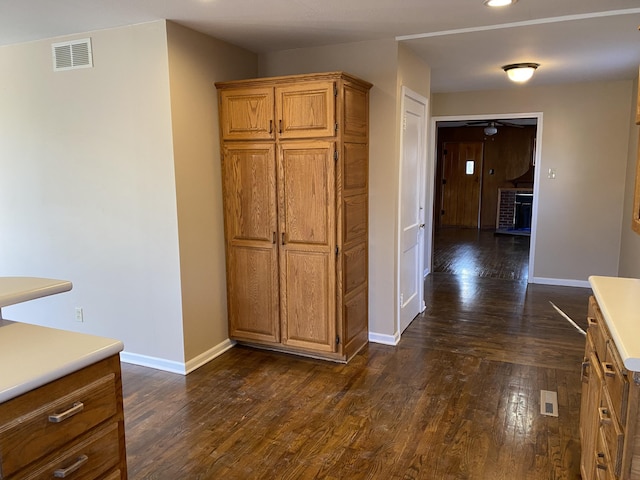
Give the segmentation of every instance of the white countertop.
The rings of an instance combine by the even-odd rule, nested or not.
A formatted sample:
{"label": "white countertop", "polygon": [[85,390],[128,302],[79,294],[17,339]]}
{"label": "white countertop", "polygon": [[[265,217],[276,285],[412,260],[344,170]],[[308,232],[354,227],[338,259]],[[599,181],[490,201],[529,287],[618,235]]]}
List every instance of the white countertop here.
{"label": "white countertop", "polygon": [[68,291],[72,289],[72,284],[70,281],[33,277],[0,277],[0,308],[38,298]]}
{"label": "white countertop", "polygon": [[617,349],[626,368],[631,371],[640,372],[640,279],[596,276],[590,276],[589,281]]}
{"label": "white countertop", "polygon": [[[40,326],[3,320],[0,315],[0,403],[8,400],[118,353],[123,350],[122,342],[112,339]],[[73,284],[69,281],[34,277],[0,277],[0,308],[6,306],[71,290]]]}
{"label": "white countertop", "polygon": [[10,399],[118,353],[124,349],[121,341],[96,336],[4,320],[0,320],[0,403]]}

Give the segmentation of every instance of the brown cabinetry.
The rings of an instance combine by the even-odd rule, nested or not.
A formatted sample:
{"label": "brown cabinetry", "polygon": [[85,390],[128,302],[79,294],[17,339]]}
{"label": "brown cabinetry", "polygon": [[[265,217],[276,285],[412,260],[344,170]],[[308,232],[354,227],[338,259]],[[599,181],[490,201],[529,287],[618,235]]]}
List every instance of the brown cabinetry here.
{"label": "brown cabinetry", "polygon": [[580,432],[582,449],[581,472],[583,480],[600,479],[620,480],[640,479],[640,440],[637,436],[640,432],[640,378],[638,373],[629,371],[625,368],[596,300],[592,296],[589,302],[588,327],[585,355],[582,371],[582,391],[580,425]]}
{"label": "brown cabinetry", "polygon": [[343,361],[351,357],[366,343],[368,334],[367,310],[368,298],[367,252],[368,230],[368,94],[371,84],[339,72],[218,83],[226,239],[228,308],[230,337],[236,340],[275,349]]}
{"label": "brown cabinetry", "polygon": [[54,478],[93,479],[127,479],[120,367],[119,356],[115,355],[36,389],[0,404],[0,480]]}

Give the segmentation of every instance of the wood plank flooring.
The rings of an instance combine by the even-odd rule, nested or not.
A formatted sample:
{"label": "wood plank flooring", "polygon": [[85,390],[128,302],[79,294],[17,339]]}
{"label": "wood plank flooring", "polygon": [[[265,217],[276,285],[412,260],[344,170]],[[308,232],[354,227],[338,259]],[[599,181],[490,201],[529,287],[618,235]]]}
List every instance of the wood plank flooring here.
{"label": "wood plank flooring", "polygon": [[[528,285],[524,282],[437,273],[428,277],[426,288],[427,310],[413,321],[396,347],[371,343],[346,366],[238,346],[185,377],[123,363],[123,379],[129,479],[411,479],[524,480],[579,479],[579,439],[580,365],[585,338],[549,305],[551,300],[584,328],[589,289]],[[559,418],[539,415],[540,389],[558,392]]]}
{"label": "wood plank flooring", "polygon": [[434,234],[434,260],[433,271],[437,273],[448,273],[458,275],[470,275],[489,278],[495,278],[515,280],[526,280],[528,276],[528,267],[530,240],[529,236],[509,235],[494,235],[493,231],[455,228],[440,228]]}

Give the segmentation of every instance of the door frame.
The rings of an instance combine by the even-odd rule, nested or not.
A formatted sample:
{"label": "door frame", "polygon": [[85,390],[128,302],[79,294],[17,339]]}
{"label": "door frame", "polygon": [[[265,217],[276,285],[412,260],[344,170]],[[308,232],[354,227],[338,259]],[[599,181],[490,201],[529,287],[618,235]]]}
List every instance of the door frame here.
{"label": "door frame", "polygon": [[[528,276],[527,283],[534,283],[535,273],[535,257],[538,219],[538,208],[541,173],[544,169],[542,153],[543,123],[543,112],[530,112],[526,113],[513,113],[461,115],[449,116],[431,116],[430,135],[430,141],[432,146],[429,150],[429,156],[428,167],[430,171],[428,175],[432,188],[430,205],[433,210],[435,190],[435,179],[437,156],[437,122],[447,121],[504,120],[522,118],[536,118],[537,123],[535,156],[534,160],[535,170],[534,175],[533,198]],[[426,251],[427,261],[430,271],[433,264],[433,248],[431,240]],[[434,234],[434,223],[433,212],[431,210],[431,221],[428,225],[428,230],[425,234],[432,239]]]}
{"label": "door frame", "polygon": [[[429,100],[404,85],[401,88],[401,99],[399,125],[399,163],[397,215],[396,250],[396,293],[395,297],[396,307],[396,331],[399,339],[402,334],[401,325],[401,314],[400,289],[401,261],[402,249],[401,244],[402,226],[400,221],[402,204],[402,176],[404,144],[404,137],[403,118],[406,106],[405,99],[409,98],[422,105],[424,128],[421,134],[420,140],[422,144],[421,153],[422,172],[424,179],[421,183],[420,202],[423,206],[422,208],[421,223],[425,224],[419,239],[418,246],[419,251],[418,266],[419,271],[424,271],[425,259],[425,238],[432,238],[426,234],[431,209],[427,203],[426,190],[432,183],[428,182],[429,167],[428,163],[429,155],[428,139],[429,119]],[[424,300],[424,285],[419,290],[419,296],[418,300],[422,313],[426,308]],[[433,198],[433,192],[428,196]]]}

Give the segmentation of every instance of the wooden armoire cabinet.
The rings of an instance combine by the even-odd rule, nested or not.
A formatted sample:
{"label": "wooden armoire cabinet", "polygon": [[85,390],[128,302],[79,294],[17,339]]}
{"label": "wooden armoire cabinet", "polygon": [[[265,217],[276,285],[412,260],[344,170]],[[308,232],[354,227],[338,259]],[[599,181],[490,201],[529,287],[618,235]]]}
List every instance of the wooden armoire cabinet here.
{"label": "wooden armoire cabinet", "polygon": [[369,83],[342,72],[329,73],[255,79],[217,83],[219,104],[227,269],[227,294],[230,337],[236,341],[288,352],[346,362],[368,342],[368,149]]}

